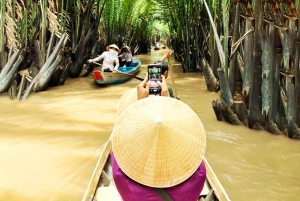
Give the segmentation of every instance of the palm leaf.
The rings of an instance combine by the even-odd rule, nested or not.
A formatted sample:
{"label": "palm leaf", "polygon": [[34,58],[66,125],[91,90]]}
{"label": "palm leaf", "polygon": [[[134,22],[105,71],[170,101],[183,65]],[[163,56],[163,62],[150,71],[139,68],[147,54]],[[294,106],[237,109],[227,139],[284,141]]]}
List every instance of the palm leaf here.
{"label": "palm leaf", "polygon": [[10,16],[9,16],[7,12],[5,15],[6,23],[6,27],[5,25],[6,30],[7,42],[7,46],[10,50],[11,49],[17,50],[18,48],[19,43],[17,39],[16,38],[16,29],[15,29],[17,25],[16,24]]}
{"label": "palm leaf", "polygon": [[228,45],[229,29],[228,31],[229,24],[230,4],[230,0],[222,0],[222,8],[223,16],[222,14],[223,24],[224,42],[223,49],[224,47],[224,57],[225,61],[224,62],[225,71],[225,75],[228,79],[228,58],[227,60],[229,53],[228,49]]}

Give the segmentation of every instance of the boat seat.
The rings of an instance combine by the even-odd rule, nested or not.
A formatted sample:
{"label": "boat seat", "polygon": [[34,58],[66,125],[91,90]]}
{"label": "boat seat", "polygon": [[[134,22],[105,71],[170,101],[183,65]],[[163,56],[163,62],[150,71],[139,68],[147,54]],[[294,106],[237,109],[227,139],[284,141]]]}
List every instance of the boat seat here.
{"label": "boat seat", "polygon": [[205,182],[205,183],[203,188],[200,194],[200,196],[204,196],[208,195],[209,191],[210,187],[209,189],[209,185],[206,179]]}
{"label": "boat seat", "polygon": [[97,191],[96,195],[94,199],[98,201],[121,201],[121,196],[120,196],[118,191],[116,187],[117,186],[110,186],[108,187],[99,187],[97,190]]}

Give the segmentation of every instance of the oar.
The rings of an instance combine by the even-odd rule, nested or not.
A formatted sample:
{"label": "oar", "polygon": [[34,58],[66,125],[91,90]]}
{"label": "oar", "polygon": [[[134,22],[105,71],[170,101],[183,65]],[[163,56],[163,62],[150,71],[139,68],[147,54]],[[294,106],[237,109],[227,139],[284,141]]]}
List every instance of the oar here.
{"label": "oar", "polygon": [[176,99],[177,97],[177,92],[174,80],[172,68],[170,61],[170,55],[167,57],[168,61],[168,68],[170,72],[172,83],[174,91],[175,97]]}
{"label": "oar", "polygon": [[131,74],[125,73],[117,70],[117,72],[118,72],[125,75],[132,77],[141,81],[145,80],[144,79]]}
{"label": "oar", "polygon": [[[144,79],[131,74],[126,73],[116,70],[118,72],[125,75],[132,77],[141,81],[145,80]],[[96,62],[92,62],[95,64],[102,66],[103,65]]]}

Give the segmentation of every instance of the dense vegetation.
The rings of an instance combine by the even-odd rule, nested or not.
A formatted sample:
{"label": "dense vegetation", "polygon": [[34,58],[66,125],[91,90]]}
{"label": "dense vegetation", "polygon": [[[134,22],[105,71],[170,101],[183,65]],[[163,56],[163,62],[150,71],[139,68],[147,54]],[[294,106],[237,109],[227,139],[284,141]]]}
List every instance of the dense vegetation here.
{"label": "dense vegetation", "polygon": [[[221,88],[221,99],[212,102],[217,118],[233,124],[245,125],[252,129],[266,130],[275,134],[284,134],[291,138],[300,138],[298,125],[300,125],[300,87],[299,50],[300,35],[299,26],[300,8],[299,1],[286,0],[280,1],[257,1],[231,1],[228,11],[229,13],[229,20],[223,20],[220,26],[224,29],[218,29],[219,33],[224,35],[224,47],[228,47],[229,52],[224,48],[224,57],[219,56],[220,58],[217,70]],[[212,59],[209,64],[216,70],[216,65]],[[228,36],[224,27],[229,27]],[[224,4],[220,10],[224,11]],[[225,62],[222,62],[222,58],[225,58]],[[229,43],[225,42],[227,37]],[[211,68],[207,68],[208,73]],[[223,15],[224,18],[228,15]]]}
{"label": "dense vegetation", "polygon": [[298,126],[300,122],[300,89],[299,52],[300,36],[299,25],[300,9],[299,0],[163,0],[7,0],[0,0],[0,93],[7,93],[12,98],[16,97],[20,100],[25,100],[30,93],[45,90],[50,86],[63,85],[67,77],[74,78],[81,76],[87,76],[93,69],[93,65],[86,65],[86,60],[94,57],[104,50],[107,45],[114,43],[121,47],[124,42],[130,46],[134,54],[149,52],[154,42],[160,40],[173,49],[176,60],[182,62],[183,72],[203,72],[205,76],[208,90],[216,92],[220,90],[220,99],[213,101],[213,106],[218,120],[222,120],[234,124],[245,125],[250,128],[266,130],[275,134],[284,134],[292,138],[300,138]]}

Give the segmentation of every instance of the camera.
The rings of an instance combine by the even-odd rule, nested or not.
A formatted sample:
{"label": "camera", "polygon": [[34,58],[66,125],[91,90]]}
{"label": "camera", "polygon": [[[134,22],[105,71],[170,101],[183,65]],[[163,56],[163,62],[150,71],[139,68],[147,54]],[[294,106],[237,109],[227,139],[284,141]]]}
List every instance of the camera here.
{"label": "camera", "polygon": [[160,95],[161,93],[161,89],[157,82],[158,81],[162,82],[161,74],[162,70],[162,64],[149,64],[148,67],[148,80],[150,81],[150,85],[149,94],[152,95]]}

